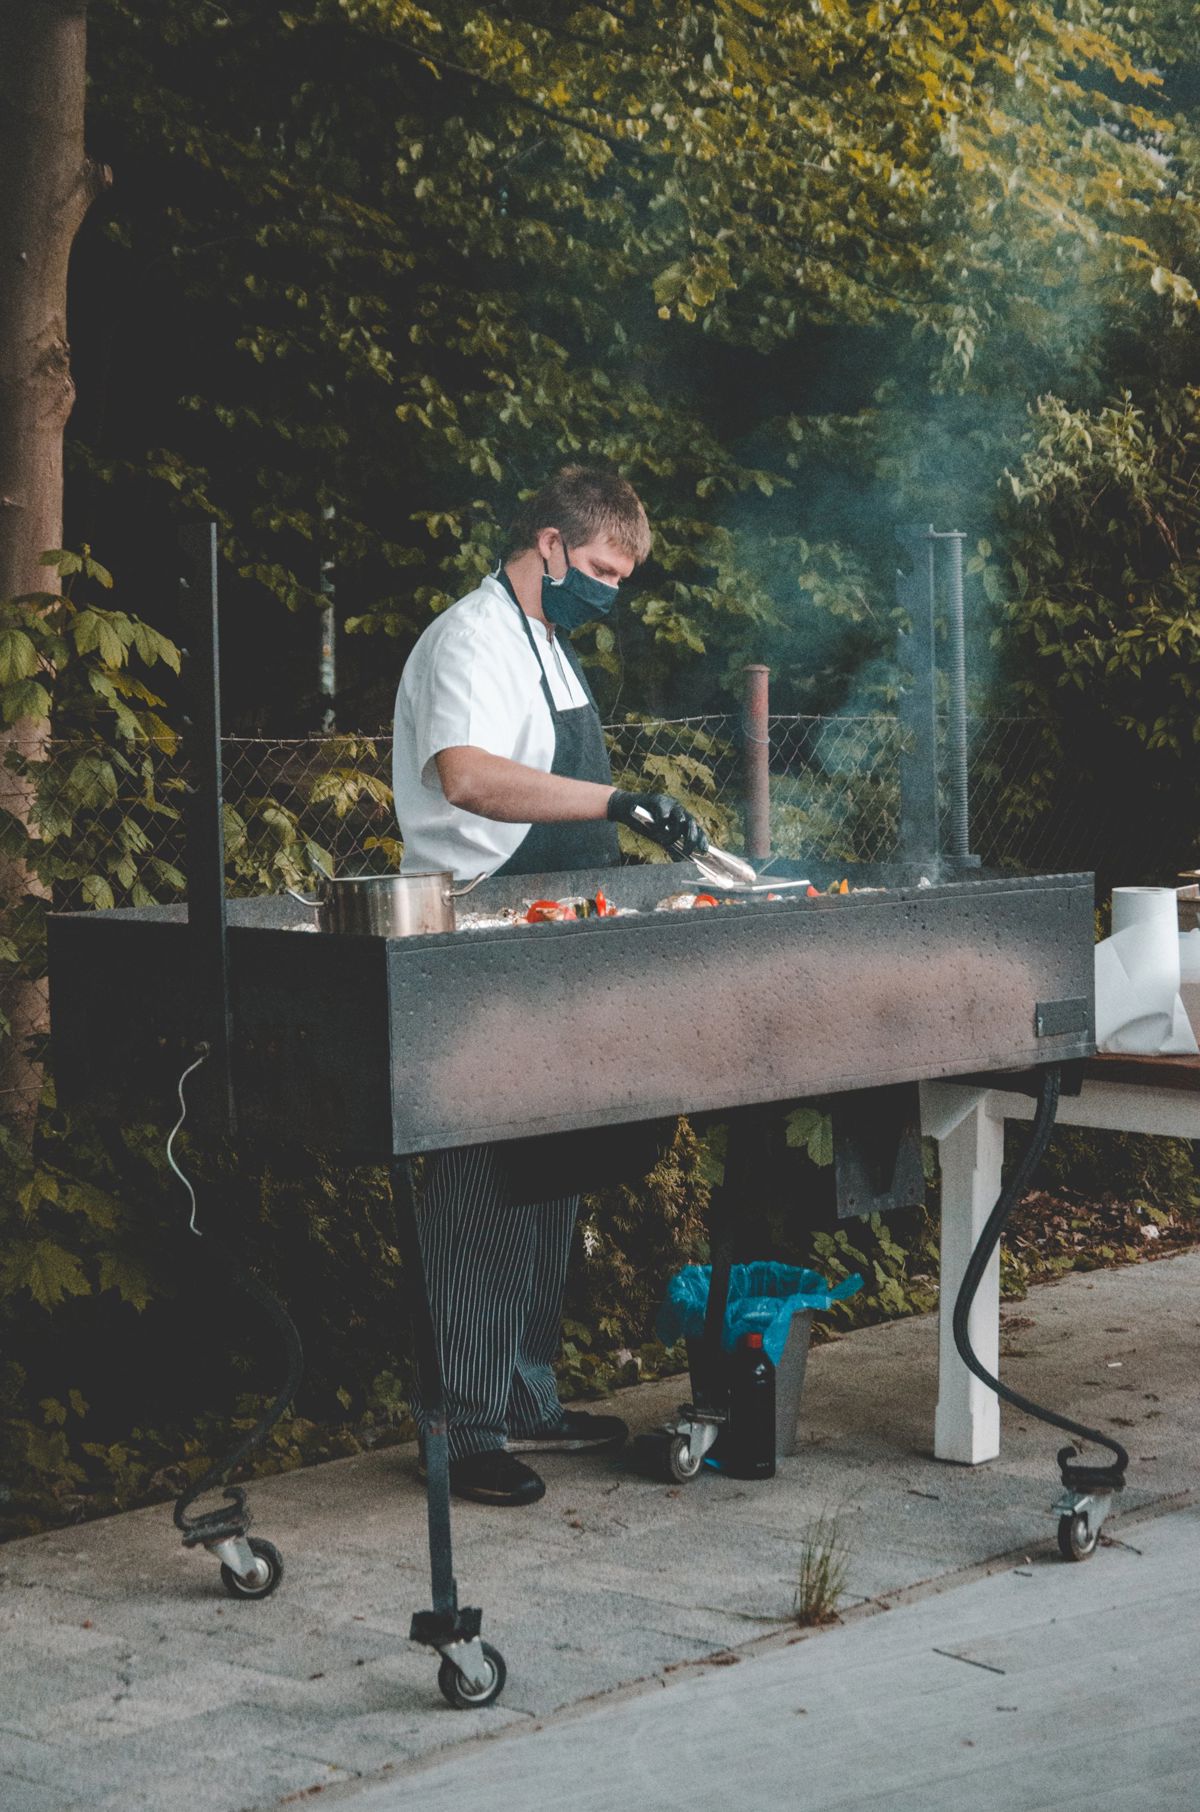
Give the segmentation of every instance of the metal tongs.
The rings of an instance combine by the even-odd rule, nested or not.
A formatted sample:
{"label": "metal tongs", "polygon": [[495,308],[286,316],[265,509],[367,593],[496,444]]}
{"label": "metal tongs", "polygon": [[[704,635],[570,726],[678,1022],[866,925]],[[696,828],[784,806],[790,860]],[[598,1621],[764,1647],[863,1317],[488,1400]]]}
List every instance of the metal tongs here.
{"label": "metal tongs", "polygon": [[705,854],[693,854],[691,859],[703,878],[715,885],[754,888],[758,883],[757,872],[750,863],[739,857],[710,844]]}
{"label": "metal tongs", "polygon": [[703,855],[693,854],[691,859],[703,878],[715,886],[750,891],[768,891],[775,892],[787,887],[806,887],[811,884],[805,879],[784,880],[760,877],[751,864],[744,859],[711,845]]}
{"label": "metal tongs", "polygon": [[[703,854],[692,853],[690,858],[702,877],[712,885],[727,889],[733,888],[752,891],[776,891],[784,887],[809,886],[808,880],[762,880],[750,862],[710,844]],[[644,807],[637,806],[633,815],[648,824],[653,821]],[[683,858],[685,853],[679,845],[668,846],[669,853]]]}

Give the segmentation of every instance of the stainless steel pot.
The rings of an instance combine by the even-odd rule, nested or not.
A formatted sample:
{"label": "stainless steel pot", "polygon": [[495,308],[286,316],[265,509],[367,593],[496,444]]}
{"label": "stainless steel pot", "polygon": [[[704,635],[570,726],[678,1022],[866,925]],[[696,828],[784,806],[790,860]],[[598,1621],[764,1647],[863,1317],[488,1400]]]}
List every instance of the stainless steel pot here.
{"label": "stainless steel pot", "polygon": [[464,885],[455,887],[453,875],[447,871],[398,875],[364,875],[321,879],[315,898],[289,888],[287,894],[317,912],[317,929],[323,932],[383,937],[399,937],[456,930],[455,900],[468,893],[487,876],[483,873]]}

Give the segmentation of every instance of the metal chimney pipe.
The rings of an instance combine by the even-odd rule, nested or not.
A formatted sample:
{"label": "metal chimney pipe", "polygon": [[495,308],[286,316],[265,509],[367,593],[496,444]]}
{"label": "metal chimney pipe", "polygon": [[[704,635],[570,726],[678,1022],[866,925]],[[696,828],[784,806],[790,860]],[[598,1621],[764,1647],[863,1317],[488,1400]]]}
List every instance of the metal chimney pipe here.
{"label": "metal chimney pipe", "polygon": [[963,543],[966,535],[961,531],[933,532],[930,537],[948,542],[947,616],[948,620],[950,713],[946,774],[950,797],[950,858],[961,865],[976,866],[979,860],[970,853],[966,691],[966,670],[963,583]]}
{"label": "metal chimney pipe", "polygon": [[897,656],[902,675],[898,703],[898,720],[904,743],[900,756],[900,796],[899,855],[907,862],[922,865],[936,862],[939,850],[935,642],[934,637],[934,531],[931,525],[898,526],[894,532],[906,562],[896,570],[896,603],[909,620],[910,628],[897,636]]}

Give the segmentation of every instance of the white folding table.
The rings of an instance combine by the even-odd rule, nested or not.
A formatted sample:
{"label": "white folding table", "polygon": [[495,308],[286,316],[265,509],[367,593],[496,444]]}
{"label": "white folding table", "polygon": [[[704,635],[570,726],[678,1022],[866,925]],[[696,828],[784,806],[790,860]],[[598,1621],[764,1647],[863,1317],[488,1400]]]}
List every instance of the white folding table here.
{"label": "white folding table", "polygon": [[[935,1418],[934,1453],[938,1459],[976,1465],[999,1455],[999,1402],[995,1394],[966,1369],[955,1347],[952,1326],[954,1305],[966,1265],[1000,1191],[1006,1119],[1032,1120],[1037,1103],[1018,1093],[936,1082],[921,1084],[923,1128],[938,1142],[942,1178],[939,1333],[939,1392]],[[1132,1057],[1102,1054],[1087,1062],[1081,1094],[1061,1097],[1055,1124],[1200,1140],[1200,1057]],[[999,1376],[999,1251],[992,1257],[978,1289],[969,1322],[970,1344],[993,1376]]]}

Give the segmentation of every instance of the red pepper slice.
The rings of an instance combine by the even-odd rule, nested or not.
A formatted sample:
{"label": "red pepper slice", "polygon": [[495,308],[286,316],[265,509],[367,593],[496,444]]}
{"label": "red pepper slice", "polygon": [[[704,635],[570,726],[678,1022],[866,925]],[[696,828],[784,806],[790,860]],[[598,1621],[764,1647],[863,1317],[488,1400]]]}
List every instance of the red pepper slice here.
{"label": "red pepper slice", "polygon": [[716,907],[719,902],[715,897],[707,893],[698,893],[695,897],[693,903],[694,908],[705,907]]}
{"label": "red pepper slice", "polygon": [[598,916],[615,916],[617,908],[608,901],[603,891],[598,888],[595,898],[595,906]]}
{"label": "red pepper slice", "polygon": [[527,923],[547,922],[561,915],[563,910],[559,902],[547,900],[538,900],[531,904],[525,916]]}

